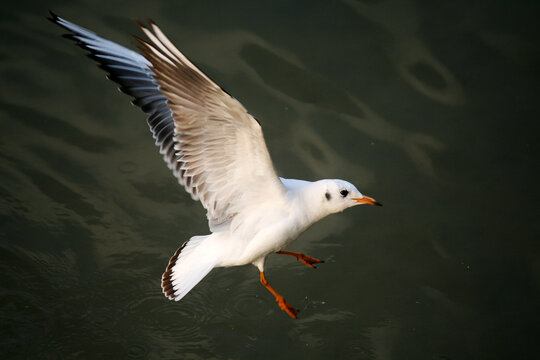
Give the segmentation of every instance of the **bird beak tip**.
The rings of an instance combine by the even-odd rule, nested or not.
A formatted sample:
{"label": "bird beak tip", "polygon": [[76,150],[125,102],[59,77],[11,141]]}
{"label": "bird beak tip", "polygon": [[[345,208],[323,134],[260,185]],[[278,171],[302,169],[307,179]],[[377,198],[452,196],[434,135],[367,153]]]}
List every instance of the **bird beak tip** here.
{"label": "bird beak tip", "polygon": [[352,198],[359,204],[367,204],[377,206],[383,206],[381,203],[370,197],[365,195],[361,198]]}

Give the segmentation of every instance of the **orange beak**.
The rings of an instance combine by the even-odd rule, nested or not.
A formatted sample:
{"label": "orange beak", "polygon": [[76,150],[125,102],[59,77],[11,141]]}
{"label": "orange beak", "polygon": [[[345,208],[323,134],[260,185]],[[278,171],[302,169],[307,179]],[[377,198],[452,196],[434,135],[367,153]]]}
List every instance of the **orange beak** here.
{"label": "orange beak", "polygon": [[363,198],[352,198],[353,201],[354,199],[357,203],[362,204],[366,204],[378,206],[382,206],[382,204],[378,202],[374,199],[368,196],[365,196],[364,194]]}

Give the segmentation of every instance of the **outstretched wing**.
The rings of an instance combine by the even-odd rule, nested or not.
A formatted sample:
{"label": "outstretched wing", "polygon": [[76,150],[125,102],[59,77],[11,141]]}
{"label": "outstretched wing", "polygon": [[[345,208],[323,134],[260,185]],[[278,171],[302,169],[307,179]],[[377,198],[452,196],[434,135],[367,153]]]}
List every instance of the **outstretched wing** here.
{"label": "outstretched wing", "polygon": [[150,30],[141,25],[141,29],[147,37],[147,41],[136,38],[139,42],[144,55],[151,65],[155,80],[160,84],[160,90],[167,98],[167,105],[173,112],[176,154],[180,165],[180,173],[187,191],[199,199],[207,210],[211,228],[228,220],[240,213],[247,211],[253,205],[282,198],[285,190],[274,170],[264,139],[260,124],[252,117],[240,103],[224,91],[195,66],[175,47],[155,24],[150,21]]}
{"label": "outstretched wing", "polygon": [[150,24],[152,31],[141,26],[149,41],[140,40],[145,57],[51,13],[51,21],[72,32],[67,37],[76,41],[79,46],[90,52],[89,56],[97,61],[102,69],[109,73],[108,78],[119,84],[121,91],[134,97],[133,103],[149,115],[148,124],[167,165],[193,199],[200,200],[206,210],[211,230],[242,212],[249,211],[250,206],[281,198],[286,190],[275,173],[258,121],[248,114],[245,108],[213,82],[187,59],[165,36],[155,24]]}
{"label": "outstretched wing", "polygon": [[174,149],[174,122],[172,116],[172,112],[166,104],[167,98],[159,90],[159,84],[153,79],[154,75],[150,68],[150,64],[143,56],[120,45],[105,39],[86,29],[57,16],[51,12],[51,21],[70,31],[65,37],[75,41],[77,45],[88,51],[90,57],[98,62],[100,67],[108,73],[108,78],[120,85],[120,90],[134,98],[132,103],[138,106],[149,116],[147,120],[151,132],[167,165],[182,185],[185,179],[180,175],[180,165]]}

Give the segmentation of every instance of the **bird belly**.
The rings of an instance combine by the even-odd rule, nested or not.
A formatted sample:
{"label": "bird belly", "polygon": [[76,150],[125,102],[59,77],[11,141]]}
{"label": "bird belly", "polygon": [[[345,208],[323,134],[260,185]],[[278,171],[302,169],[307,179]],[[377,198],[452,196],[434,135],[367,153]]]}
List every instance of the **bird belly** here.
{"label": "bird belly", "polygon": [[264,258],[270,253],[276,252],[283,248],[298,237],[302,231],[291,226],[286,220],[263,228],[257,232],[252,233],[236,234],[233,238],[229,239],[234,245],[229,247],[228,254],[220,266],[235,266],[249,264],[254,262],[258,259]]}

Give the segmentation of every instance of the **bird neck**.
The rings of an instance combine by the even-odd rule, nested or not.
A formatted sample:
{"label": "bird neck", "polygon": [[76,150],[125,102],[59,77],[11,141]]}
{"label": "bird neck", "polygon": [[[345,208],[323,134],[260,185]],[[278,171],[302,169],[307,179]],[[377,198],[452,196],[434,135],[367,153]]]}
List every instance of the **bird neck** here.
{"label": "bird neck", "polygon": [[289,191],[293,206],[297,210],[295,213],[304,230],[316,222],[327,216],[331,213],[323,201],[324,196],[321,196],[320,184],[316,182],[303,182],[302,186],[291,189]]}

